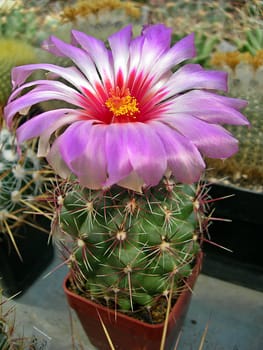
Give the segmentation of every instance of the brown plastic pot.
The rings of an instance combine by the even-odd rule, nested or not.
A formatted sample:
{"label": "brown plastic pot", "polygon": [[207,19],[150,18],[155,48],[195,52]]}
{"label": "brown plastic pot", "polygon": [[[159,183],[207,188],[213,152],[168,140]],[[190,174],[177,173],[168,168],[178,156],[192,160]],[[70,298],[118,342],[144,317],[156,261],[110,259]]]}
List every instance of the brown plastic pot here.
{"label": "brown plastic pot", "polygon": [[[69,305],[75,310],[82,325],[91,343],[100,350],[111,350],[104,331],[103,331],[101,319],[102,320],[108,332],[116,350],[160,350],[160,346],[164,327],[164,323],[156,324],[149,324],[133,318],[121,313],[117,313],[117,318],[115,311],[91,301],[70,291],[68,287],[70,276],[70,272],[64,280],[63,286]],[[173,349],[185,318],[191,298],[191,290],[195,283],[200,272],[204,254],[200,253],[197,259],[196,264],[191,275],[187,281],[188,288],[181,294],[170,312],[166,337],[166,341],[165,350]]]}

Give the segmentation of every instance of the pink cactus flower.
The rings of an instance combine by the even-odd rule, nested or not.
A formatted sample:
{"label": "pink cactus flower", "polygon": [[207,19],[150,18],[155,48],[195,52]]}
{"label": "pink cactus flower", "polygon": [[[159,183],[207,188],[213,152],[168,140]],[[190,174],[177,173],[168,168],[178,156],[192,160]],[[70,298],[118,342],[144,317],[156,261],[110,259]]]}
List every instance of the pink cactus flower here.
{"label": "pink cactus flower", "polygon": [[[72,43],[68,44],[53,36],[44,44],[44,48],[56,55],[67,57],[73,61],[74,66],[66,68],[51,64],[32,64],[14,68],[12,73],[13,91],[4,112],[9,127],[18,112],[40,102],[50,100],[60,100],[68,103],[66,107],[43,112],[27,121],[16,130],[19,143],[32,138],[39,137],[38,155],[45,157],[59,175],[65,177],[73,174],[81,184],[91,189],[106,188],[116,183],[124,187],[139,190],[144,186],[155,186],[165,174],[172,173],[179,183],[192,183],[199,179],[205,168],[204,157],[225,159],[233,155],[238,149],[238,141],[220,124],[249,125],[248,121],[239,111],[246,106],[246,101],[219,95],[215,91],[227,91],[227,73],[219,71],[204,70],[199,64],[181,63],[195,56],[194,35],[190,34],[171,47],[171,29],[161,24],[144,26],[140,36],[133,38],[131,24],[108,38],[109,49],[102,41],[76,30],[72,30]],[[31,73],[40,69],[50,72],[46,79],[26,82]],[[176,71],[171,70],[180,64]]]}

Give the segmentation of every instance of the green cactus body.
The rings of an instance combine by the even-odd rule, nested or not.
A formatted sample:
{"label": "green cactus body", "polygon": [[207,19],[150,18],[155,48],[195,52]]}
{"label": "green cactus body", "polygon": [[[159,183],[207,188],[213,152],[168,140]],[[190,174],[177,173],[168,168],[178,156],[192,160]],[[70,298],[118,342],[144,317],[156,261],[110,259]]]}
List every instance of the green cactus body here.
{"label": "green cactus body", "polygon": [[24,1],[17,0],[15,1],[8,1],[10,8],[8,8],[1,6],[0,9],[0,36],[7,38],[19,39],[22,41],[32,44],[39,43],[39,35],[40,27],[42,30],[43,24],[43,20],[41,20],[43,15],[43,8],[41,11],[41,6],[39,7],[26,4]]}
{"label": "green cactus body", "polygon": [[15,137],[7,129],[3,128],[0,132],[0,232],[11,235],[12,229],[18,226],[24,222],[28,216],[27,212],[30,211],[26,203],[34,203],[34,199],[42,193],[44,178],[42,175],[41,164],[33,150],[29,147],[23,146],[22,151],[23,155],[20,160],[16,150]]}
{"label": "green cactus body", "polygon": [[243,43],[243,41],[237,41],[236,43],[240,51],[244,52],[248,52],[252,55],[256,55],[258,51],[263,49],[263,30],[260,28],[253,28],[255,29],[247,30],[246,33],[246,39]]}
{"label": "green cactus body", "polygon": [[[104,192],[84,189],[77,185],[66,195],[59,216],[61,230],[72,238],[69,262],[77,286],[90,298],[124,311],[132,311],[141,307],[149,309],[162,297],[166,297],[172,292],[175,298],[184,285],[184,280],[191,274],[193,262],[200,248],[196,223],[198,218],[202,217],[204,213],[197,215],[195,203],[196,195],[196,188],[191,185],[176,185],[171,181],[166,181],[156,187],[147,190],[142,194],[118,187],[114,187]],[[201,205],[198,210],[203,210]]]}

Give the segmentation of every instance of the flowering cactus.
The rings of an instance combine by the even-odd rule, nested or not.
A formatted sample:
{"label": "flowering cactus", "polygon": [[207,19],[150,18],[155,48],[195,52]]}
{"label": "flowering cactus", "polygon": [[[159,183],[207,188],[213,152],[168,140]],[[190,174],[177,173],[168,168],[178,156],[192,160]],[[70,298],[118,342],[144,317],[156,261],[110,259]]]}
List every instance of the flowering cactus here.
{"label": "flowering cactus", "polygon": [[[56,55],[70,58],[75,66],[66,68],[48,64],[35,64],[18,67],[13,70],[12,77],[14,90],[5,109],[5,117],[9,127],[19,111],[39,102],[56,99],[72,104],[65,108],[46,111],[25,122],[17,130],[18,143],[39,136],[38,154],[45,157],[59,176],[73,182],[68,190],[56,199],[59,226],[64,236],[71,235],[74,242],[64,248],[69,250],[69,263],[75,274],[77,286],[93,298],[106,300],[122,309],[134,309],[134,305],[152,307],[158,296],[177,295],[187,277],[191,272],[192,263],[199,249],[199,241],[207,221],[205,192],[191,184],[199,180],[205,168],[204,157],[225,159],[238,151],[238,141],[220,124],[248,125],[248,121],[239,111],[247,105],[245,101],[216,94],[215,90],[227,91],[227,74],[219,71],[207,71],[197,64],[186,64],[182,67],[182,62],[195,56],[194,35],[189,35],[170,47],[171,30],[161,24],[144,26],[140,36],[132,38],[132,27],[128,26],[112,35],[108,39],[109,48],[101,41],[76,30],[72,30],[72,44],[68,44],[53,36],[44,43],[44,48]],[[47,70],[49,79],[30,82],[25,82],[29,75],[37,69]],[[180,65],[173,73],[171,68]]]}

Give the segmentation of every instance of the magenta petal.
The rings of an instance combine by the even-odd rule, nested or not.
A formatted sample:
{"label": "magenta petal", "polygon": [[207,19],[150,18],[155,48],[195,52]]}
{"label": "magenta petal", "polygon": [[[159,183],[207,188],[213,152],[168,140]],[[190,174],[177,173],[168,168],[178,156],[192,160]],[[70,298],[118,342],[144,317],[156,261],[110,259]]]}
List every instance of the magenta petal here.
{"label": "magenta petal", "polygon": [[157,24],[153,25],[146,26],[144,30],[142,31],[142,35],[133,39],[130,45],[130,60],[129,64],[130,68],[130,72],[137,72],[136,75],[138,77],[142,71],[143,73],[144,80],[147,76],[149,74],[150,79],[152,82],[157,80],[159,75],[165,74],[167,68],[163,71],[161,66],[158,62],[163,56],[165,52],[169,49],[171,38],[171,29],[166,27],[161,24]]}
{"label": "magenta petal", "polygon": [[[130,44],[132,36],[132,26],[128,25],[121,30],[111,35],[108,39],[111,48],[115,75],[115,80],[116,84],[121,86],[127,78],[128,72],[129,49]],[[119,82],[119,75],[121,75],[121,79]]]}
{"label": "magenta petal", "polygon": [[60,128],[61,128],[71,124],[75,122],[79,119],[78,118],[75,113],[71,114],[66,114],[63,118],[59,118],[46,129],[42,132],[39,139],[38,148],[38,156],[40,157],[44,157],[46,156],[48,151],[49,151],[50,145],[52,143],[50,139],[51,139],[52,134],[57,130],[59,134]]}
{"label": "magenta petal", "polygon": [[159,79],[164,73],[170,71],[170,69],[185,60],[195,57],[196,52],[195,48],[194,39],[194,35],[193,33],[178,41],[175,45],[162,55],[152,68],[152,73],[155,77],[155,79]]}
{"label": "magenta petal", "polygon": [[62,57],[66,57],[66,55],[63,51],[56,47],[56,46],[53,41],[54,36],[50,36],[49,38],[43,41],[42,45],[42,49],[46,50],[47,51],[56,56]]}
{"label": "magenta petal", "polygon": [[162,53],[169,49],[171,43],[172,29],[173,28],[169,28],[162,24],[156,24],[152,25],[147,25],[143,28],[142,33],[143,36],[145,36],[145,44],[148,43],[152,46],[147,47],[150,49],[156,49],[156,47],[159,47],[159,52]]}
{"label": "magenta petal", "polygon": [[71,164],[76,158],[80,157],[84,153],[87,142],[87,137],[89,137],[89,134],[92,127],[93,121],[82,120],[70,125],[63,133],[60,137],[60,152],[66,164],[71,168]]}
{"label": "magenta petal", "polygon": [[79,31],[73,30],[72,35],[75,39],[89,55],[96,64],[96,66],[106,86],[108,80],[113,84],[113,71],[112,66],[111,57],[108,50],[105,45],[102,41]]}
{"label": "magenta petal", "polygon": [[165,172],[167,167],[166,156],[165,150],[159,136],[154,128],[152,128],[150,124],[148,125],[141,123],[127,123],[125,127],[125,141],[127,149],[127,155],[129,159],[134,171],[144,180],[146,185],[151,186],[157,185],[161,179]]}
{"label": "magenta petal", "polygon": [[81,105],[81,101],[77,92],[64,84],[59,82],[48,81],[43,84],[39,85],[29,92],[13,101],[8,104],[7,105],[4,110],[4,114],[9,127],[11,126],[12,120],[16,113],[37,103],[49,100],[56,100],[54,99],[65,101],[71,104],[74,104],[80,107]]}
{"label": "magenta petal", "polygon": [[157,24],[153,25],[146,26],[142,33],[144,37],[143,45],[142,50],[142,56],[144,61],[142,63],[145,67],[145,62],[147,62],[147,65],[151,71],[155,66],[156,63],[158,66],[158,59],[169,49],[171,40],[172,29],[165,26],[161,24]]}
{"label": "magenta petal", "polygon": [[197,148],[201,151],[203,155],[213,158],[226,158],[231,156],[238,151],[238,142],[229,132],[219,125],[210,124],[189,115],[183,114],[182,115],[178,115],[176,119],[170,118],[169,122],[167,117],[166,121],[171,125],[171,126],[185,136],[194,143]]}
{"label": "magenta petal", "polygon": [[200,65],[194,64],[189,64],[184,66],[174,73],[170,79],[166,82],[165,86],[165,90],[168,90],[168,94],[164,97],[168,98],[179,93],[192,89],[207,89],[227,91],[227,72],[218,71],[204,70]]}
{"label": "magenta petal", "polygon": [[131,171],[132,171],[132,167],[129,160],[127,150],[127,145],[125,141],[124,135],[126,127],[126,124],[110,124],[107,129],[105,144],[105,148],[107,160],[107,165],[108,181],[104,184],[106,187],[118,182],[128,176]]}
{"label": "magenta petal", "polygon": [[181,95],[176,97],[170,104],[168,113],[173,114],[175,118],[177,113],[184,113],[193,115],[203,120],[213,124],[220,123],[224,123],[236,125],[249,125],[249,123],[245,116],[235,109],[236,108],[238,109],[246,106],[247,102],[239,99],[229,98],[211,93],[202,91],[194,90]]}
{"label": "magenta petal", "polygon": [[79,111],[70,109],[60,109],[56,110],[53,110],[42,113],[30,119],[23,124],[18,128],[16,132],[18,141],[20,144],[25,141],[39,136],[47,129],[51,126],[58,120],[62,118],[69,114],[76,114],[76,121],[79,117],[78,112]]}
{"label": "magenta petal", "polygon": [[61,40],[55,37],[51,38],[53,46],[59,51],[72,60],[75,64],[88,79],[91,84],[92,82],[95,92],[96,90],[95,88],[96,84],[101,84],[101,80],[99,76],[95,65],[88,54],[83,50],[70,44],[68,44]]}
{"label": "magenta petal", "polygon": [[66,80],[70,83],[75,87],[81,90],[82,87],[90,88],[90,85],[85,77],[80,72],[76,67],[61,67],[51,64],[32,64],[16,67],[12,71],[12,80],[13,88],[17,87],[24,83],[27,78],[36,70],[46,70],[53,73],[62,78]]}
{"label": "magenta petal", "polygon": [[78,177],[79,181],[82,185],[92,189],[97,189],[102,188],[106,180],[107,176],[107,166],[105,150],[105,136],[107,127],[105,125],[101,125],[97,124],[92,127],[88,135],[86,135],[86,145],[84,150],[80,154],[80,155],[71,162],[71,168],[73,173]]}
{"label": "magenta petal", "polygon": [[162,142],[165,149],[167,160],[168,168],[170,169],[177,180],[184,183],[192,183],[198,181],[205,167],[204,162],[198,150],[194,144],[190,140],[168,126],[158,122],[152,122],[153,125]]}

